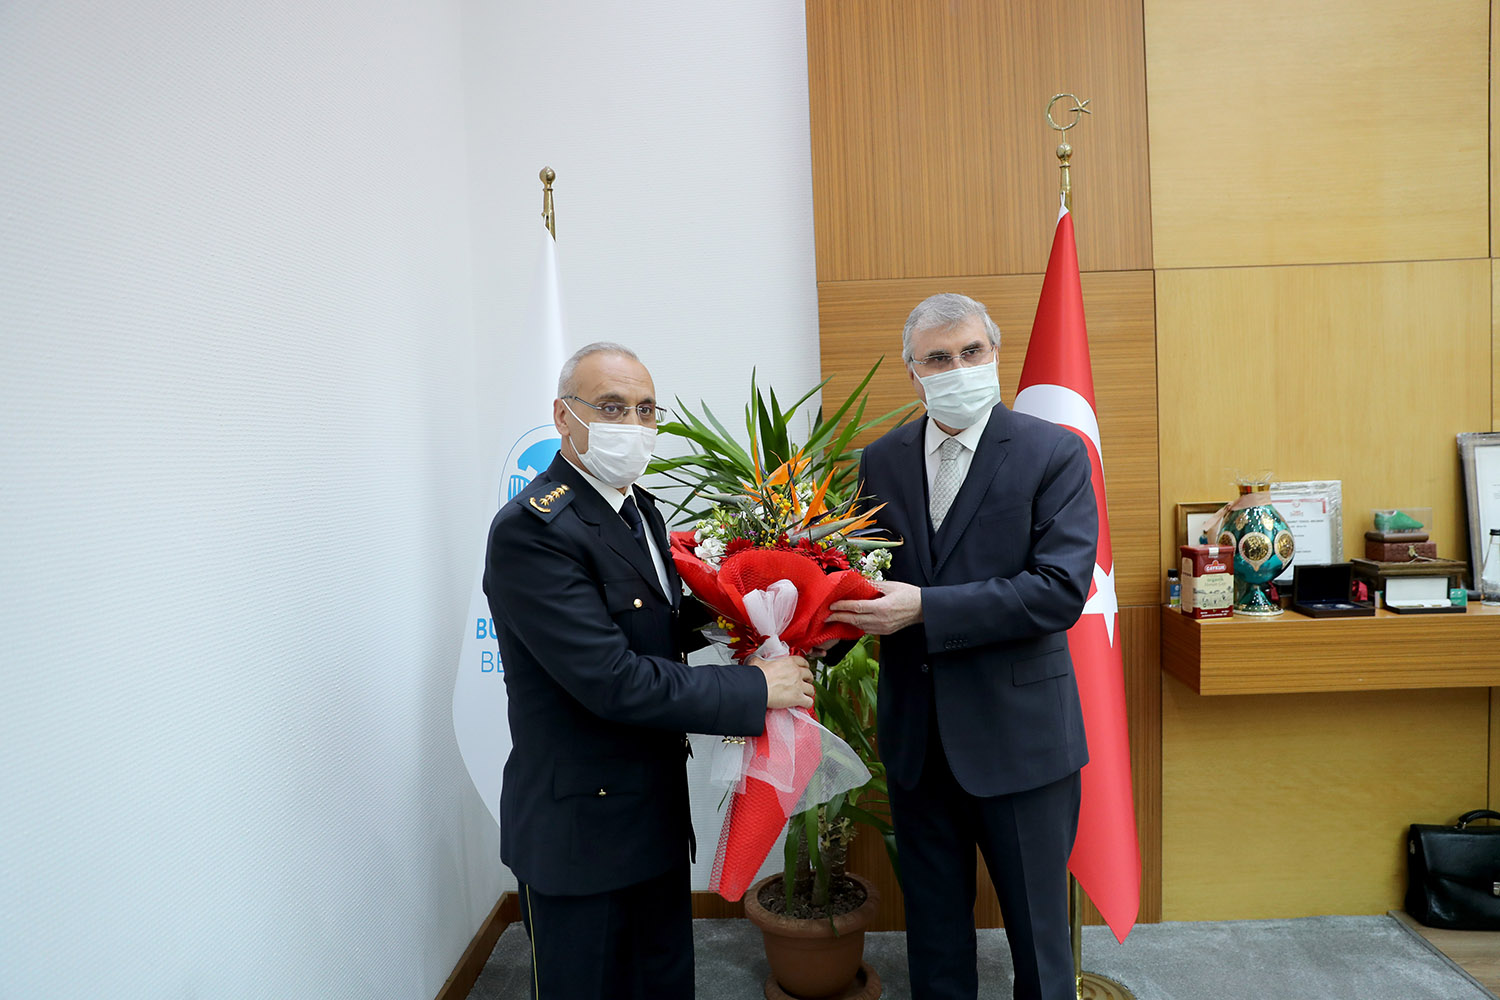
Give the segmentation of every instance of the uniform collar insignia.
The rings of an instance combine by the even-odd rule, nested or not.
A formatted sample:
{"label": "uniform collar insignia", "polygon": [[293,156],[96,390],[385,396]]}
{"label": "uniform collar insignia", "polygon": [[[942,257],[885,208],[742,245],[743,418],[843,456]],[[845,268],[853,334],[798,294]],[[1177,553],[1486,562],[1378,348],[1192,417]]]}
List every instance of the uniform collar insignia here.
{"label": "uniform collar insignia", "polygon": [[546,514],[552,513],[551,505],[568,493],[571,488],[566,484],[561,484],[546,494],[540,497],[534,496],[529,499],[529,505],[539,512]]}

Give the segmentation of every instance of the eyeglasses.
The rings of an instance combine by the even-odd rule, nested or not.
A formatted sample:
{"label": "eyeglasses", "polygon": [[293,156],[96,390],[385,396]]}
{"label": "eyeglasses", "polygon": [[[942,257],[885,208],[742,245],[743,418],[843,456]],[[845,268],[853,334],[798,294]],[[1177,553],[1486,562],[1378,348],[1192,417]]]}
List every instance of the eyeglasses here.
{"label": "eyeglasses", "polygon": [[964,350],[956,356],[944,353],[936,353],[920,359],[913,359],[911,363],[925,371],[933,372],[949,370],[957,364],[966,367],[971,366],[987,361],[994,351],[994,344],[978,347],[972,347]]}
{"label": "eyeglasses", "polygon": [[576,401],[598,412],[605,422],[615,423],[623,421],[629,412],[633,411],[643,425],[654,426],[660,421],[666,419],[670,413],[669,409],[649,403],[643,403],[633,406],[611,401],[600,404],[594,404],[574,395],[563,398]]}

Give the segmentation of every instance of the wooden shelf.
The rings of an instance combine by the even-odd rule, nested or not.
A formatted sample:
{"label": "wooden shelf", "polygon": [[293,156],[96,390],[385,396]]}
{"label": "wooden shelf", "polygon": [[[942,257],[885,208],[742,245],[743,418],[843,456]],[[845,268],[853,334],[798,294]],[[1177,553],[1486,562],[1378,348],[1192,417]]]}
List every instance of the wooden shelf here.
{"label": "wooden shelf", "polygon": [[1380,609],[1374,617],[1312,619],[1289,611],[1274,619],[1239,617],[1198,621],[1166,606],[1161,609],[1162,668],[1201,695],[1225,695],[1500,686],[1500,608],[1474,604],[1463,614],[1398,614]]}

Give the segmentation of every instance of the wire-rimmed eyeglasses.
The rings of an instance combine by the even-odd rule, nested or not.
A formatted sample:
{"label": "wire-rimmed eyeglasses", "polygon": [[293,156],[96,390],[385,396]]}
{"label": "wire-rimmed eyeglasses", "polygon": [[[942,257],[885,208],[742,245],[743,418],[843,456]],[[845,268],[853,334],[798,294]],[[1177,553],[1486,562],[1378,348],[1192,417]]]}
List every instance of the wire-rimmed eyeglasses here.
{"label": "wire-rimmed eyeglasses", "polygon": [[611,400],[600,404],[594,404],[575,395],[563,397],[576,401],[598,412],[604,421],[614,423],[623,421],[629,412],[634,411],[641,423],[648,426],[654,426],[669,416],[670,412],[667,408],[648,403],[642,403],[633,406]]}
{"label": "wire-rimmed eyeglasses", "polygon": [[968,367],[988,361],[994,350],[994,344],[985,345],[967,348],[955,356],[945,353],[935,353],[922,358],[915,358],[910,362],[923,371],[934,372],[947,370],[957,365]]}

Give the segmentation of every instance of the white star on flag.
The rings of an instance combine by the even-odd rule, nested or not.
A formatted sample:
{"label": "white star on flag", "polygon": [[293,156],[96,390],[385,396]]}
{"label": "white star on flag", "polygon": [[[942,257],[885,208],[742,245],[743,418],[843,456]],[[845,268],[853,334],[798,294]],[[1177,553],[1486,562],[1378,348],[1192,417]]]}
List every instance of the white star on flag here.
{"label": "white star on flag", "polygon": [[1087,601],[1082,611],[1082,615],[1095,614],[1102,614],[1111,647],[1113,649],[1113,633],[1117,618],[1118,607],[1112,567],[1107,573],[1096,561],[1093,577],[1095,592]]}

